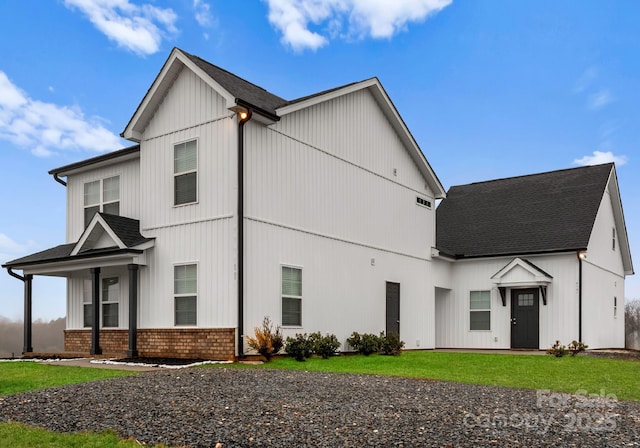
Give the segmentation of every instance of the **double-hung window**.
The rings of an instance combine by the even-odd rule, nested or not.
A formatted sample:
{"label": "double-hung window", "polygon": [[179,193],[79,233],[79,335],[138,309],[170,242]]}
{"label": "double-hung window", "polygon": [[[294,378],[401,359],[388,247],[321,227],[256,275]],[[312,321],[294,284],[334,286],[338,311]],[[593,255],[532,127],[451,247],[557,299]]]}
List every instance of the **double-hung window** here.
{"label": "double-hung window", "polygon": [[90,328],[93,324],[93,315],[92,292],[92,280],[83,280],[83,326],[86,328]]}
{"label": "double-hung window", "polygon": [[491,291],[470,291],[470,330],[491,330],[490,320],[491,321]]}
{"label": "double-hung window", "polygon": [[185,265],[178,265],[174,266],[174,321],[176,326],[193,326],[197,325],[197,264],[187,264]]}
{"label": "double-hung window", "polygon": [[118,315],[119,311],[120,291],[119,277],[102,278],[102,323],[103,327],[118,327],[119,323]]}
{"label": "double-hung window", "polygon": [[84,184],[84,225],[86,227],[97,212],[102,212],[114,215],[120,215],[120,176],[111,177],[90,182]]}
{"label": "double-hung window", "polygon": [[282,266],[282,326],[302,326],[302,269],[293,267]]}
{"label": "double-hung window", "polygon": [[198,162],[197,139],[174,145],[174,206],[197,202],[197,168]]}

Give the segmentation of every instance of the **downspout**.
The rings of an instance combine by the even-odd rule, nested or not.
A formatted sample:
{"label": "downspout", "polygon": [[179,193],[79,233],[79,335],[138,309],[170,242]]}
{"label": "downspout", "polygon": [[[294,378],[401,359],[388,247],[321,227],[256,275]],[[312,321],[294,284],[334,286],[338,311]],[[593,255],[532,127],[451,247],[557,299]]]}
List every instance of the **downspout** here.
{"label": "downspout", "polygon": [[23,354],[33,352],[32,341],[32,281],[33,275],[29,274],[22,276],[13,271],[12,267],[7,267],[8,274],[24,283],[24,320],[23,325],[24,331],[23,338],[24,336]]}
{"label": "downspout", "polygon": [[67,183],[61,179],[58,175],[58,173],[53,173],[53,177],[55,181],[66,187],[67,185]]}
{"label": "downspout", "polygon": [[7,267],[7,270],[8,274],[15,278],[24,282],[25,281],[25,277],[18,275],[20,274],[15,273],[11,267]]}
{"label": "downspout", "polygon": [[585,251],[578,251],[577,254],[579,264],[578,277],[578,338],[578,342],[583,342],[582,337],[582,288],[582,275],[583,267],[582,269],[583,260],[586,256]]}
{"label": "downspout", "polygon": [[244,275],[244,175],[244,125],[251,119],[252,115],[251,108],[238,114],[240,119],[238,123],[238,153],[237,157],[238,161],[237,186],[238,196],[237,201],[238,233],[237,237],[238,241],[238,266],[237,271],[238,287],[238,332],[237,336],[238,352],[238,358],[244,357],[244,342],[243,338],[244,328],[244,293],[243,289]]}

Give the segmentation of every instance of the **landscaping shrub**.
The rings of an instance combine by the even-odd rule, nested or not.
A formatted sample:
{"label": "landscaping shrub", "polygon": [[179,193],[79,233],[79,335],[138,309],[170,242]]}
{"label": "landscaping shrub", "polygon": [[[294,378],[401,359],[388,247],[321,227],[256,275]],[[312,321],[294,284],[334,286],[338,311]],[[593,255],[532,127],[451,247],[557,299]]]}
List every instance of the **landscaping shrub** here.
{"label": "landscaping shrub", "polygon": [[287,337],[286,342],[285,350],[287,354],[294,357],[298,361],[303,361],[307,358],[310,357],[313,351],[312,342],[309,338],[306,333],[304,334],[296,334],[295,337]]}
{"label": "landscaping shrub", "polygon": [[389,333],[385,336],[381,331],[380,338],[380,349],[384,355],[400,355],[401,351],[405,344],[400,339],[399,335],[394,332]]}
{"label": "landscaping shrub", "polygon": [[274,329],[269,317],[267,316],[263,318],[262,328],[256,327],[254,329],[255,337],[247,336],[247,344],[253,349],[266,358],[266,361],[269,362],[272,356],[277,353],[283,348],[284,342],[280,327],[278,326]]}
{"label": "landscaping shrub", "polygon": [[340,346],[340,342],[334,334],[322,336],[320,332],[314,332],[309,337],[312,347],[313,352],[318,355],[325,359],[335,354]]}
{"label": "landscaping shrub", "polygon": [[559,340],[556,340],[555,344],[549,349],[548,349],[546,353],[552,355],[556,357],[563,357],[567,352],[565,345],[561,345]]}
{"label": "landscaping shrub", "polygon": [[569,343],[568,349],[572,357],[573,356],[574,356],[588,348],[588,346],[581,342],[580,342],[573,340],[570,345]]}
{"label": "landscaping shrub", "polygon": [[379,351],[381,346],[381,342],[380,337],[374,334],[368,334],[366,333],[361,335],[357,332],[353,332],[351,336],[347,339],[347,343],[357,351],[362,354],[366,356]]}

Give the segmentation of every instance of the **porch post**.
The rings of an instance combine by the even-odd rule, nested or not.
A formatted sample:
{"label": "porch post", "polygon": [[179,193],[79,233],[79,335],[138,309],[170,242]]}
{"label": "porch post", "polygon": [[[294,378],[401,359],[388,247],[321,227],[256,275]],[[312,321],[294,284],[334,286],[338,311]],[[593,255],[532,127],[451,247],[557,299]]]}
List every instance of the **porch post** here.
{"label": "porch post", "polygon": [[100,294],[100,267],[95,268],[90,268],[92,283],[92,310],[93,314],[92,333],[92,339],[90,353],[92,355],[98,355],[103,353],[100,347],[100,300],[99,302]]}
{"label": "porch post", "polygon": [[32,341],[32,284],[33,274],[26,274],[24,277],[24,339],[23,354],[29,353],[33,352]]}
{"label": "porch post", "polygon": [[138,264],[128,264],[129,288],[129,327],[128,336],[129,346],[127,354],[128,357],[138,357],[137,342],[137,311],[138,273]]}

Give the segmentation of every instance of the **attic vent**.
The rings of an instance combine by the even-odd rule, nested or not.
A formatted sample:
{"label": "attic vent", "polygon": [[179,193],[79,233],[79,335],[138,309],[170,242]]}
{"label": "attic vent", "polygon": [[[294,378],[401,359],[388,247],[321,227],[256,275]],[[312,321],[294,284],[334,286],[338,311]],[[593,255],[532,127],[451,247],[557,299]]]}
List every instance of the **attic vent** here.
{"label": "attic vent", "polygon": [[429,208],[431,208],[431,201],[419,197],[416,198],[416,203],[421,206]]}

